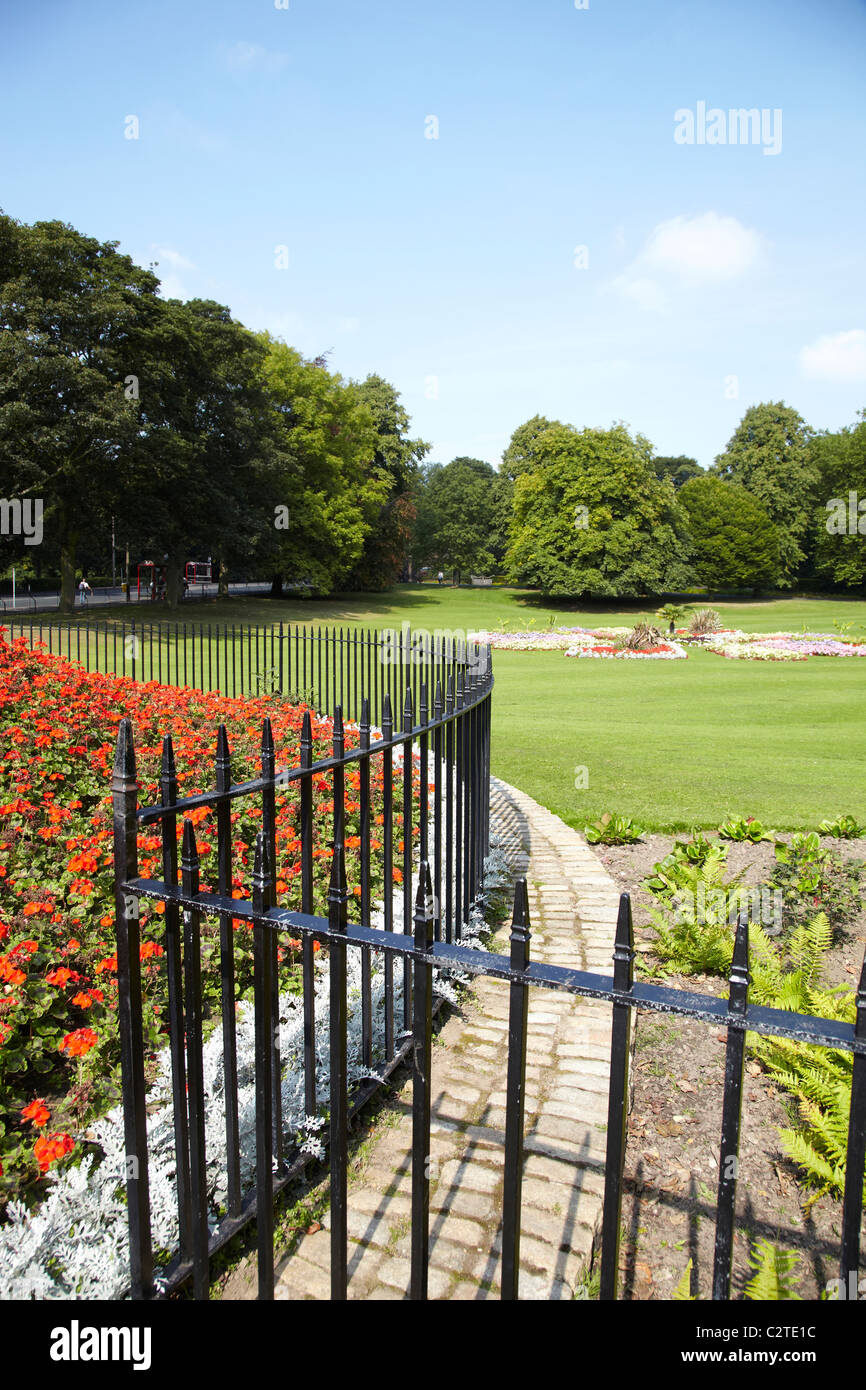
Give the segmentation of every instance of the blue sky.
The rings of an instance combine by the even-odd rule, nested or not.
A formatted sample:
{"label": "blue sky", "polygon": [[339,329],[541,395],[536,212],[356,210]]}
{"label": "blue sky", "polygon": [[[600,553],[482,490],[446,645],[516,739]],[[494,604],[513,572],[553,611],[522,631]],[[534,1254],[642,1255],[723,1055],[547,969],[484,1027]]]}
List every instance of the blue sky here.
{"label": "blue sky", "polygon": [[[648,436],[659,454],[688,454],[710,465],[751,403],[782,398],[817,428],[838,428],[866,404],[866,251],[864,198],[866,7],[861,0],[694,0],[687,4],[622,0],[401,0],[261,0],[33,1],[18,7],[0,6],[0,207],[19,220],[60,219],[119,247],[143,265],[157,260],[166,294],[216,298],[252,329],[269,329],[311,357],[330,348],[329,366],[354,379],[375,371],[393,382],[436,461],[467,453],[497,463],[513,429],[536,412],[583,426],[623,421]],[[764,130],[736,133],[730,111],[764,112]]]}

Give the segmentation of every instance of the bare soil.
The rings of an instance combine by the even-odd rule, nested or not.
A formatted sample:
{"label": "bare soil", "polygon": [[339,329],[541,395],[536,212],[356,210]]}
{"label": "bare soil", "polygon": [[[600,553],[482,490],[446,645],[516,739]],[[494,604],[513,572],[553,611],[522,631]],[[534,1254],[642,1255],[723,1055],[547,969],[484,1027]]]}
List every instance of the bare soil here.
{"label": "bare soil", "polygon": [[[620,1297],[626,1300],[670,1300],[691,1258],[691,1294],[705,1300],[711,1297],[726,1033],[699,1021],[637,1010],[631,1110],[625,1164]],[[842,1202],[824,1195],[808,1206],[809,1194],[781,1148],[778,1130],[793,1125],[795,1102],[747,1055],[743,1110],[731,1297],[740,1299],[751,1272],[749,1258],[761,1236],[801,1257],[793,1279],[800,1298],[818,1300],[828,1281],[838,1276]],[[616,882],[632,896],[636,949],[653,961],[648,908],[654,901],[639,883],[680,837],[649,835],[639,845],[594,848]],[[824,978],[827,983],[847,982],[857,987],[866,942],[866,910],[841,932],[829,956]],[[774,845],[727,842],[729,872],[745,869],[743,884],[755,885],[771,877]],[[717,977],[671,975],[667,981],[674,987],[726,997],[728,984]],[[821,840],[848,860],[866,860],[866,841]]]}

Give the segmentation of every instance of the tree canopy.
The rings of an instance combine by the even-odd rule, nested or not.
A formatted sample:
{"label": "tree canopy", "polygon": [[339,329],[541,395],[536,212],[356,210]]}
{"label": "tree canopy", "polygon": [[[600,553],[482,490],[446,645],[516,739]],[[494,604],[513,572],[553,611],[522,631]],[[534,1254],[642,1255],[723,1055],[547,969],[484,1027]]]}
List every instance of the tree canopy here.
{"label": "tree canopy", "polygon": [[813,523],[818,473],[809,453],[810,429],[800,415],[782,402],[759,404],[748,409],[723,453],[717,457],[713,471],[721,478],[744,486],[765,508],[778,531],[780,572],[778,583],[788,588],[795,582],[798,570],[806,557],[809,533]]}
{"label": "tree canopy", "polygon": [[516,478],[508,568],[514,581],[536,586],[551,595],[621,597],[681,590],[691,582],[686,516],[668,479],[657,479],[651,467],[651,445],[639,434],[633,438],[621,423],[608,430],[553,425],[533,438],[533,460]]}
{"label": "tree canopy", "polygon": [[774,584],[778,575],[779,555],[778,534],[766,510],[745,488],[714,476],[702,476],[685,483],[679,492],[679,500],[687,513],[689,530],[694,547],[694,565],[700,581],[710,588],[762,588]]}

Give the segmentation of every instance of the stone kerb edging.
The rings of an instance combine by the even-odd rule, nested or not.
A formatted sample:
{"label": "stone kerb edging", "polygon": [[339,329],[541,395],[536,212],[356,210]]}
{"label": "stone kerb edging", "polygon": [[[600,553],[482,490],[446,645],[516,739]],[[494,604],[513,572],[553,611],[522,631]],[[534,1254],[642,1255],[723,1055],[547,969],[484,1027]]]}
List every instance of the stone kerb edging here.
{"label": "stone kerb edging", "polygon": [[[539,989],[530,995],[526,1093],[526,1131],[519,1295],[522,1299],[568,1300],[580,1286],[600,1231],[604,1178],[611,1014],[607,1004]],[[429,1296],[434,1299],[486,1299],[498,1297],[509,989],[502,981],[480,978],[465,1003],[443,1026],[433,1056]],[[619,890],[583,837],[523,792],[491,778],[491,827],[515,875],[527,876],[534,960],[610,973]],[[409,1289],[411,1085],[406,1086],[391,1107],[394,1122],[372,1141],[365,1167],[349,1188],[349,1299],[405,1300]],[[277,1299],[329,1299],[330,1240],[326,1216],[319,1231],[303,1236],[294,1254],[277,1263]],[[235,1271],[223,1297],[254,1297],[253,1269]],[[507,923],[498,938],[507,942]]]}

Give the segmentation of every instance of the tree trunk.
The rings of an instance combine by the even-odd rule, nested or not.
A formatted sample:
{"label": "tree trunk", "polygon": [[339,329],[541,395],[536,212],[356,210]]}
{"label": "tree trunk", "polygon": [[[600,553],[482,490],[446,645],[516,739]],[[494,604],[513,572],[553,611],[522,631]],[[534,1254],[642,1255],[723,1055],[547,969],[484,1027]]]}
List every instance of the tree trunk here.
{"label": "tree trunk", "polygon": [[283,576],[281,572],[280,574],[273,575],[270,593],[270,597],[280,599],[283,597]]}
{"label": "tree trunk", "polygon": [[228,572],[224,564],[220,562],[218,577],[218,598],[223,599],[229,597],[229,585]]}
{"label": "tree trunk", "polygon": [[77,533],[71,531],[61,540],[60,553],[60,574],[61,582],[59,612],[70,613],[74,612],[75,590],[75,568]]}
{"label": "tree trunk", "polygon": [[177,606],[181,590],[181,580],[183,561],[178,555],[170,554],[166,566],[166,600],[168,605],[173,608]]}

